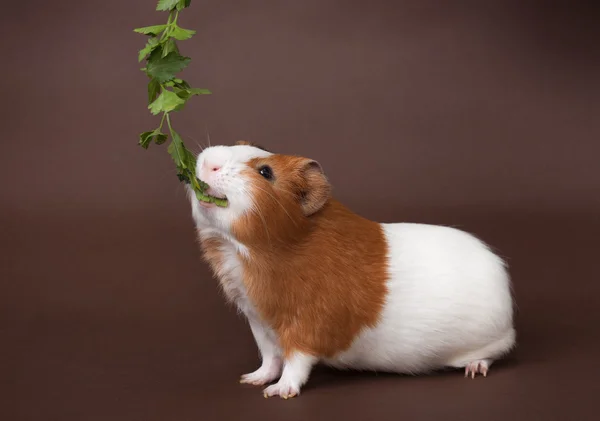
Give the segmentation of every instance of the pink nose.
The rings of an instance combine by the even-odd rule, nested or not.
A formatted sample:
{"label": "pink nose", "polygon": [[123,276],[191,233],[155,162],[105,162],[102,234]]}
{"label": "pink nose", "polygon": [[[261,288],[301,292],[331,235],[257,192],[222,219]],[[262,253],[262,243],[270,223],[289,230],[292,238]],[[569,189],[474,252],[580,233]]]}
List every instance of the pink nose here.
{"label": "pink nose", "polygon": [[205,167],[207,171],[216,172],[220,170],[221,168],[221,166],[219,165],[207,162],[206,161]]}

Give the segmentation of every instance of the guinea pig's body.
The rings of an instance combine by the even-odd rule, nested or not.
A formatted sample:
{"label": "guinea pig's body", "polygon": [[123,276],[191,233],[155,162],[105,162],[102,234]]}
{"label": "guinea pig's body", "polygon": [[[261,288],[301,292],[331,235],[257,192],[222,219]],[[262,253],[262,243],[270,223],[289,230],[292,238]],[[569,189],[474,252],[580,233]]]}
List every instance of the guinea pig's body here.
{"label": "guinea pig's body", "polygon": [[492,362],[507,353],[514,346],[513,309],[509,278],[503,261],[483,243],[471,235],[453,228],[411,223],[381,224],[357,215],[330,197],[330,188],[320,166],[314,161],[305,158],[275,155],[248,144],[208,148],[198,158],[197,176],[211,185],[212,194],[225,196],[229,202],[227,208],[201,204],[190,195],[193,213],[205,258],[218,278],[226,296],[247,317],[262,357],[260,369],[241,377],[241,382],[261,385],[280,380],[264,390],[265,396],[291,397],[299,394],[314,365],[319,362],[340,368],[418,374],[448,367],[464,368],[466,375],[486,374]]}
{"label": "guinea pig's body", "polygon": [[332,366],[417,374],[446,367],[466,368],[470,363],[480,362],[485,375],[492,361],[506,353],[515,343],[515,332],[512,325],[512,299],[509,287],[509,280],[503,262],[476,238],[460,230],[441,226],[405,223],[381,224],[388,249],[385,304],[377,325],[364,331],[354,342],[351,348],[328,361]]}

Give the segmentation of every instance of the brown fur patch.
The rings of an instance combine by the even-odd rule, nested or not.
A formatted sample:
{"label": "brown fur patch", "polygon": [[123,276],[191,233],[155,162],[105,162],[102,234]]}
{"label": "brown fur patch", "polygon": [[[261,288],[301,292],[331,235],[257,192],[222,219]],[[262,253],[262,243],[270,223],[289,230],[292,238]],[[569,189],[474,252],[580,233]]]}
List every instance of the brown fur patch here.
{"label": "brown fur patch", "polygon": [[223,276],[223,269],[225,261],[223,250],[225,240],[213,237],[204,239],[200,239],[200,244],[203,251],[203,257],[219,280],[222,280]]}
{"label": "brown fur patch", "polygon": [[[231,230],[234,236],[249,249],[249,257],[240,256],[244,269],[244,283],[249,297],[263,318],[277,333],[285,355],[299,351],[322,357],[331,357],[348,348],[363,328],[375,326],[379,319],[387,292],[387,244],[380,224],[358,216],[333,199],[328,199],[330,188],[319,166],[305,158],[274,155],[270,157],[251,160],[244,176],[252,179],[258,210],[250,212],[235,223]],[[270,181],[261,177],[257,169],[267,164],[273,169],[274,179]]]}

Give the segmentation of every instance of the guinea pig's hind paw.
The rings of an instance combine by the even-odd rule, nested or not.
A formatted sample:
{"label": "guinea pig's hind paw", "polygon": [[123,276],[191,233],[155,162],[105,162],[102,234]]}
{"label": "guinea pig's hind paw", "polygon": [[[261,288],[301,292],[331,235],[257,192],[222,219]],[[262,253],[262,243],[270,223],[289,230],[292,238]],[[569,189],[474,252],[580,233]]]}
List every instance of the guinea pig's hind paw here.
{"label": "guinea pig's hind paw", "polygon": [[468,363],[465,367],[465,378],[470,376],[473,380],[477,374],[481,374],[486,378],[489,370],[489,364],[488,360],[479,360]]}

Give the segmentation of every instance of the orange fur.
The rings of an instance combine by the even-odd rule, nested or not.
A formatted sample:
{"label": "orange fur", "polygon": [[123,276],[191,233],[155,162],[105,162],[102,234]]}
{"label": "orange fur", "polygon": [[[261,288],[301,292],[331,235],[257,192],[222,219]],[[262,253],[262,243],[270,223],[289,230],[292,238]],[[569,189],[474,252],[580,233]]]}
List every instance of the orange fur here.
{"label": "orange fur", "polygon": [[[248,296],[262,318],[277,333],[285,357],[294,351],[300,351],[320,357],[331,357],[348,348],[361,329],[377,325],[387,292],[387,246],[381,226],[355,214],[330,197],[330,187],[317,162],[305,158],[274,155],[267,158],[252,159],[242,176],[252,180],[253,192],[256,207],[233,224],[232,233],[236,239],[247,247],[249,255],[238,255],[243,267],[244,283]],[[202,242],[206,258],[217,275],[222,264],[221,240],[210,239]],[[270,165],[276,177],[273,181],[264,180],[256,170],[263,165]],[[221,279],[222,286],[227,284],[226,279]]]}

